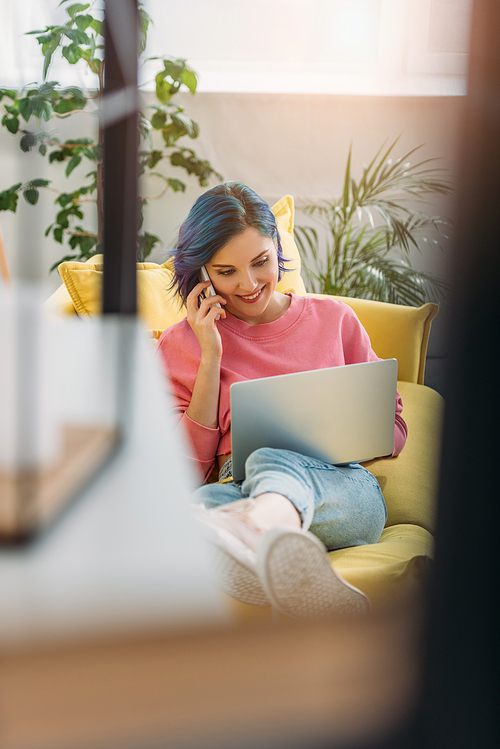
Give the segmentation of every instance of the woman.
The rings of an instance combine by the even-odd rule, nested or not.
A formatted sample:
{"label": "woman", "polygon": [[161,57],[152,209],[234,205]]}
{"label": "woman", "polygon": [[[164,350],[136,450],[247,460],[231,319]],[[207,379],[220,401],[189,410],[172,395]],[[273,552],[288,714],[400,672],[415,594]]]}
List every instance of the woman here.
{"label": "woman", "polygon": [[[277,293],[276,286],[286,269],[274,215],[268,206],[254,191],[238,182],[229,182],[207,191],[195,203],[181,227],[174,257],[174,283],[187,309],[187,318],[163,332],[157,348],[168,374],[180,417],[193,449],[193,459],[207,480],[216,462],[220,480],[230,474],[230,431],[229,386],[235,381],[374,360],[378,358],[372,349],[366,332],[349,306],[339,301]],[[256,605],[272,604],[280,611],[295,618],[328,615],[339,610],[364,610],[370,605],[364,594],[338,578],[331,568],[326,550],[378,542],[388,514],[377,480],[359,464],[338,467],[289,451],[266,448],[255,451],[246,462],[246,478],[240,485],[233,482],[206,484],[195,491],[194,500],[200,504],[199,514],[218,553],[222,588],[239,600]],[[398,393],[396,406],[394,456],[404,448],[408,428],[401,417],[402,403]],[[205,265],[210,281],[200,281],[201,267]],[[212,283],[214,295],[205,295]]]}

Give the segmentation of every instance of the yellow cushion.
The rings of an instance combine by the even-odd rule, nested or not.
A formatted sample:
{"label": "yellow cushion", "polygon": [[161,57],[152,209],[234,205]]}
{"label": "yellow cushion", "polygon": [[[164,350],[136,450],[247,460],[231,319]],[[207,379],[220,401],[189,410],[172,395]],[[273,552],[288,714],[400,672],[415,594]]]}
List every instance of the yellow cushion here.
{"label": "yellow cushion", "polygon": [[385,528],[378,543],[369,545],[347,548],[329,552],[332,567],[345,580],[361,590],[369,597],[374,608],[385,603],[390,599],[392,603],[398,596],[405,596],[422,586],[427,576],[433,551],[433,537],[427,530],[416,525],[403,524]]}
{"label": "yellow cushion", "polygon": [[[423,385],[424,379],[426,354],[431,324],[439,309],[438,304],[430,303],[417,307],[392,304],[370,300],[341,297],[336,297],[351,306],[368,333],[374,350],[382,359],[393,358],[398,359],[398,379]],[[310,296],[325,296],[316,294]]]}
{"label": "yellow cushion", "polygon": [[399,381],[398,388],[403,400],[403,416],[408,426],[408,437],[405,447],[400,455],[391,459],[379,459],[366,462],[364,466],[375,475],[380,485],[388,510],[387,527],[407,523],[418,525],[432,533],[434,528],[441,436],[441,428],[444,406],[443,398],[439,393],[425,386]]}
{"label": "yellow cushion", "polygon": [[301,260],[299,252],[293,236],[294,224],[294,205],[293,198],[287,195],[277,202],[271,209],[275,215],[284,257],[292,261],[284,265],[292,270],[285,272],[276,289],[282,293],[291,292],[300,295],[305,295],[306,291],[303,280],[300,274],[301,268]]}
{"label": "yellow cushion", "polygon": [[[172,279],[172,271],[168,262],[161,265],[153,263],[137,263],[137,283],[138,311],[147,328],[162,330],[183,319],[185,315],[185,308],[180,308],[178,298],[174,298],[174,294],[168,290]],[[58,269],[77,314],[82,317],[86,317],[101,314],[102,255],[96,255],[86,263],[66,262],[59,265]]]}

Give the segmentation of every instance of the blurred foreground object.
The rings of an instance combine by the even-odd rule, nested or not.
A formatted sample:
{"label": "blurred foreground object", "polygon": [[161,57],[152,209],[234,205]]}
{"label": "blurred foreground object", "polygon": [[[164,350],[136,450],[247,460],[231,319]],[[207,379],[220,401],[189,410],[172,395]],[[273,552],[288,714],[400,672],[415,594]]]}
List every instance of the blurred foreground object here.
{"label": "blurred foreground object", "polygon": [[93,469],[106,459],[115,442],[116,423],[103,424],[98,415],[94,423],[68,425],[62,430],[63,417],[58,382],[64,370],[64,355],[57,345],[55,323],[43,312],[43,288],[35,284],[19,284],[0,291],[0,458],[0,540],[18,540],[29,536],[48,523],[73,495]]}
{"label": "blurred foreground object", "polygon": [[3,717],[0,729],[1,749],[157,749],[174,746],[189,749],[247,749],[363,747],[382,740],[399,726],[411,709],[417,685],[417,635],[420,622],[419,610],[408,600],[405,605],[370,617],[319,623],[283,623],[272,626],[207,628],[203,631],[136,633],[126,637],[115,636],[95,641],[68,642],[42,648],[4,649],[0,653],[0,696]]}
{"label": "blurred foreground object", "polygon": [[[188,507],[191,481],[182,446],[182,436],[175,432],[160,371],[156,367],[143,332],[136,320],[111,317],[87,322],[65,321],[60,328],[66,359],[58,390],[60,412],[64,410],[65,421],[91,433],[96,414],[100,414],[102,428],[108,428],[117,412],[121,441],[105,469],[93,475],[88,465],[86,486],[51,527],[24,546],[0,548],[0,599],[3,605],[0,620],[0,648],[10,648],[35,643],[47,643],[133,631],[137,627],[169,627],[218,620],[225,614],[222,599],[212,581],[211,564]],[[81,373],[84,363],[87,389],[74,390],[75,373]]]}
{"label": "blurred foreground object", "polygon": [[416,719],[418,731],[412,730],[416,747],[466,749],[473,747],[496,749],[500,744],[498,665],[498,624],[496,595],[499,560],[496,531],[500,524],[498,488],[495,472],[498,465],[500,409],[495,387],[500,361],[498,350],[500,323],[499,289],[500,267],[498,228],[500,146],[500,4],[495,0],[474,0],[469,83],[464,112],[461,169],[449,323],[449,361],[446,380],[446,410],[436,544],[435,571],[431,609],[422,708]]}
{"label": "blurred foreground object", "polygon": [[0,275],[5,286],[9,286],[11,282],[11,276],[7,258],[1,225],[0,226]]}

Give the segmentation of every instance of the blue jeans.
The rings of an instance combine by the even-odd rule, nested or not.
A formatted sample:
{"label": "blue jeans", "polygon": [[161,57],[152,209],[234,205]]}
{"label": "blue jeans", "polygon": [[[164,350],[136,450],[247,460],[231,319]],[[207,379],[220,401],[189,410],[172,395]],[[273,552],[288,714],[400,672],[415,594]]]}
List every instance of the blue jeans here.
{"label": "blue jeans", "polygon": [[254,498],[266,492],[275,492],[286,496],[296,508],[301,516],[303,529],[309,530],[321,540],[328,550],[375,543],[379,540],[387,518],[387,512],[383,496],[376,478],[358,463],[336,466],[291,451],[271,448],[260,448],[250,455],[246,463],[246,479],[239,485],[234,483],[205,485],[197,489],[193,496],[195,502],[203,503],[207,508],[212,508],[245,498]]}

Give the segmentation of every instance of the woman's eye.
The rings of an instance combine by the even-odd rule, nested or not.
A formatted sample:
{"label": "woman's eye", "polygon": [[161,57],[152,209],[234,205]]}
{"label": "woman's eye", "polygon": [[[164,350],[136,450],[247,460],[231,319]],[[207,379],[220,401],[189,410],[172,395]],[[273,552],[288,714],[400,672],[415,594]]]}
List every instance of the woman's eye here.
{"label": "woman's eye", "polygon": [[[232,269],[224,270],[219,270],[217,271],[217,275],[222,276],[229,276],[235,273],[235,268],[230,268]],[[268,261],[270,257],[267,256],[254,263],[254,267],[261,267],[265,265]]]}

